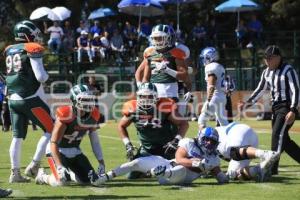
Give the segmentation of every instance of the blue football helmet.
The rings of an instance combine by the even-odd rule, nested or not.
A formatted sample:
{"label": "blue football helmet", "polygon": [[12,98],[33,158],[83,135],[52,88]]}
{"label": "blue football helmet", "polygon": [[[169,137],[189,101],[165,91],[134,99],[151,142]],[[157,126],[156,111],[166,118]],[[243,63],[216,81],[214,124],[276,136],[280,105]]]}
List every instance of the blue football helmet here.
{"label": "blue football helmet", "polygon": [[208,64],[216,61],[219,60],[219,55],[217,51],[214,47],[208,47],[204,48],[201,52],[200,57],[200,61],[204,66]]}
{"label": "blue football helmet", "polygon": [[198,139],[198,144],[201,148],[204,151],[209,154],[211,154],[215,152],[219,143],[219,135],[216,129],[215,129],[211,127],[207,127],[200,131],[199,130],[197,141]]}

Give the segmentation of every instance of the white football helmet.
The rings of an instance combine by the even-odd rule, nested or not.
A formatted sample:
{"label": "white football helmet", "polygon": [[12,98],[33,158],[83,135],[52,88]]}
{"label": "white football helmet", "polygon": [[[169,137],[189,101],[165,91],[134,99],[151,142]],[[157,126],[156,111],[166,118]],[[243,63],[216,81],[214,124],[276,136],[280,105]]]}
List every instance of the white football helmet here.
{"label": "white football helmet", "polygon": [[73,106],[79,110],[86,111],[84,112],[89,112],[93,110],[95,106],[95,97],[89,89],[87,85],[79,84],[71,88],[70,92],[71,96],[70,98],[73,104]]}
{"label": "white football helmet", "polygon": [[154,107],[158,100],[157,94],[157,90],[155,85],[151,83],[142,83],[139,87],[137,93],[137,104],[140,109],[144,110],[148,110]]}
{"label": "white football helmet", "polygon": [[200,62],[204,65],[206,65],[219,60],[219,55],[217,51],[214,47],[206,47],[208,48],[204,48],[201,52],[200,57]]}
{"label": "white football helmet", "polygon": [[169,47],[169,48],[174,46],[175,44],[175,40],[176,38],[174,29],[170,26],[168,25],[158,24],[160,25],[156,25],[152,30],[152,32],[150,36],[151,45],[157,50],[161,50]]}

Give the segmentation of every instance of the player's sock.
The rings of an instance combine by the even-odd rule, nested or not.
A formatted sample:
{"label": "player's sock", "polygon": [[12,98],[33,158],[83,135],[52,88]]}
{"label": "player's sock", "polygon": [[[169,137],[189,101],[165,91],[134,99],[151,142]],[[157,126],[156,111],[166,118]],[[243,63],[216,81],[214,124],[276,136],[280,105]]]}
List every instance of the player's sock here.
{"label": "player's sock", "polygon": [[[167,179],[169,183],[175,184],[180,183],[182,183],[186,176],[187,170],[186,172],[186,168],[180,165],[176,166],[170,169],[166,169],[165,173],[163,177]],[[161,184],[161,181],[160,182]]]}
{"label": "player's sock", "polygon": [[20,167],[21,148],[22,142],[23,139],[21,138],[17,138],[13,137],[10,147],[10,151],[9,149],[10,154],[11,168],[14,169],[19,169]]}
{"label": "player's sock", "polygon": [[260,159],[264,158],[264,155],[266,151],[264,150],[256,149],[255,154],[256,158],[260,158]]}
{"label": "player's sock", "polygon": [[36,151],[33,157],[33,161],[36,162],[40,162],[40,161],[45,154],[46,148],[51,136],[51,134],[46,132],[45,132],[43,136],[40,139],[37,145]]}
{"label": "player's sock", "polygon": [[112,180],[115,176],[116,178],[116,175],[114,171],[114,170],[107,172],[106,175],[107,180]]}

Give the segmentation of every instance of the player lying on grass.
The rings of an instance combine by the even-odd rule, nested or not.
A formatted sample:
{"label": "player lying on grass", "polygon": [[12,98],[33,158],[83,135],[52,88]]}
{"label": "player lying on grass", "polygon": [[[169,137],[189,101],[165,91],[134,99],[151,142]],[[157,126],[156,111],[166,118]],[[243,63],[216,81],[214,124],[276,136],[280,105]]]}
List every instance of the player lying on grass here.
{"label": "player lying on grass", "polygon": [[228,183],[228,178],[220,169],[220,160],[217,154],[216,149],[218,145],[218,139],[219,137],[217,131],[211,128],[206,128],[199,133],[197,137],[192,139],[186,138],[180,140],[178,148],[176,152],[175,160],[169,160],[165,159],[160,156],[151,156],[141,157],[125,163],[103,175],[98,179],[102,184],[116,177],[121,176],[133,171],[137,171],[145,173],[150,173],[152,176],[157,177],[160,184],[186,184],[191,183],[202,175],[210,172],[211,174],[215,176],[219,184]]}
{"label": "player lying on grass", "polygon": [[[240,124],[233,122],[226,126],[221,126],[215,128],[219,135],[219,144],[217,150],[221,157],[230,162],[227,170],[227,174],[230,179],[248,180],[253,179],[260,182],[265,181],[270,177],[270,169],[273,164],[278,158],[278,154],[274,151],[270,151],[257,149],[258,145],[258,138],[255,132],[249,126],[244,124]],[[250,166],[251,159],[254,159],[258,157],[261,161],[259,165],[254,166]]]}
{"label": "player lying on grass", "polygon": [[[58,107],[56,113],[57,117],[52,134],[50,146],[51,152],[51,156],[48,160],[52,174],[47,176],[43,168],[39,169],[36,179],[36,184],[48,184],[52,186],[57,186],[66,184],[67,182],[71,180],[70,171],[74,173],[78,182],[82,183],[95,185],[98,175],[105,172],[101,146],[99,140],[96,129],[98,125],[100,114],[98,110],[95,106],[95,99],[86,85],[76,85],[70,91],[73,104],[72,106],[64,106]],[[83,137],[88,133],[93,151],[99,163],[98,173],[95,172],[87,157],[82,152],[79,146]]]}

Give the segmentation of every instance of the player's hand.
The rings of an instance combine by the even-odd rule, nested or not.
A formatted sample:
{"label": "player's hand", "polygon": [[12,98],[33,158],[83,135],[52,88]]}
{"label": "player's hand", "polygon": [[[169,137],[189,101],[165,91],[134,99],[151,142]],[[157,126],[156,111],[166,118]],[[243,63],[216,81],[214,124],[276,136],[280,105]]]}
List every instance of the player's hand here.
{"label": "player's hand", "polygon": [[167,61],[163,61],[161,62],[156,64],[155,71],[156,69],[157,73],[165,73],[166,69],[167,70],[169,62]]}
{"label": "player's hand", "polygon": [[164,146],[162,147],[165,149],[164,154],[168,157],[172,157],[174,156],[176,151],[178,147],[179,140],[178,138],[174,138],[173,140],[169,142]]}
{"label": "player's hand", "polygon": [[57,168],[57,172],[60,179],[60,182],[64,183],[67,182],[67,177],[69,174],[68,168],[67,170],[64,166],[58,166]]}
{"label": "player's hand", "polygon": [[97,173],[99,176],[103,174],[105,174],[105,165],[103,164],[99,164],[97,171]]}
{"label": "player's hand", "polygon": [[185,102],[189,102],[192,103],[193,101],[193,94],[191,92],[187,92],[184,96],[184,98]]}
{"label": "player's hand", "polygon": [[287,124],[288,125],[292,124],[295,120],[295,113],[291,111],[290,112],[289,111],[285,117],[285,120]]}
{"label": "player's hand", "polygon": [[130,141],[129,143],[127,143],[125,147],[126,147],[126,155],[127,159],[131,161],[132,160],[134,159],[135,155],[135,148]]}

